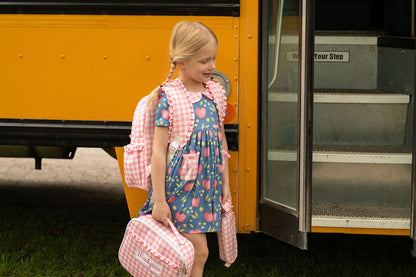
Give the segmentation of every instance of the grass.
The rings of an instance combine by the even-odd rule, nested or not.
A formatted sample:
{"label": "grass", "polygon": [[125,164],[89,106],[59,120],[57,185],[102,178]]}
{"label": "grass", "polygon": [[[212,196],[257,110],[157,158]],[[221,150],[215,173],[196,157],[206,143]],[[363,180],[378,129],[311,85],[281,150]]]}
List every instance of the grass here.
{"label": "grass", "polygon": [[[84,196],[77,200],[68,201],[68,194],[80,194],[62,187],[56,190],[36,188],[2,188],[0,192],[1,196],[0,229],[0,276],[128,276],[118,262],[117,257],[117,251],[123,235],[123,230],[128,219],[127,208],[121,199],[113,200],[108,195],[104,197],[97,196],[95,191],[89,191],[90,196]],[[48,200],[48,195],[54,198]]]}
{"label": "grass", "polygon": [[[124,233],[125,226],[129,219],[123,195],[115,195],[111,193],[99,193],[95,190],[83,189],[74,189],[67,187],[8,187],[0,186],[0,276],[129,276],[118,262],[117,252]],[[211,253],[206,268],[206,276],[369,276],[416,276],[416,260],[410,256],[411,240],[404,237],[312,234],[309,238],[310,249],[306,251],[300,250],[260,233],[238,235],[239,245],[239,258],[228,270],[219,259],[216,236],[213,234],[208,236]]]}
{"label": "grass", "polygon": [[[55,276],[130,276],[119,264],[117,254],[129,217],[123,194],[84,187],[74,187],[64,184],[57,186],[46,185],[38,186],[28,183],[9,186],[0,183],[0,276]],[[261,233],[238,234],[239,248],[239,255],[237,260],[228,270],[219,259],[216,235],[211,233],[208,237],[210,255],[205,272],[205,276],[339,276],[416,276],[416,260],[410,256],[412,241],[405,237],[322,234],[310,234],[309,239],[309,251],[302,251]]]}

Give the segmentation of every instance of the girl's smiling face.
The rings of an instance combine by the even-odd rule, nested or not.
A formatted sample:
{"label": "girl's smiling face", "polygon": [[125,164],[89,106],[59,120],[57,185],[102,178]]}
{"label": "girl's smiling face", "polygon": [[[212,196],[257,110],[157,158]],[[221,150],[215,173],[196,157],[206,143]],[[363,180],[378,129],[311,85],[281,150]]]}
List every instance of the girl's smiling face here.
{"label": "girl's smiling face", "polygon": [[205,89],[202,83],[210,80],[212,71],[216,68],[215,60],[216,58],[218,45],[216,41],[212,40],[206,47],[202,49],[199,53],[188,60],[178,62],[178,66],[180,71],[179,76],[185,87],[188,91],[195,92],[199,92]]}

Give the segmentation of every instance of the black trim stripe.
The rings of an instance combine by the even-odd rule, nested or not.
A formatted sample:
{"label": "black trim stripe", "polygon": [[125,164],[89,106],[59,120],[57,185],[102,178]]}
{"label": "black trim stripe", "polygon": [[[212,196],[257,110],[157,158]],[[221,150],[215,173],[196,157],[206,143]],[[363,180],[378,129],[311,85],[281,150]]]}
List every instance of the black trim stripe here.
{"label": "black trim stripe", "polygon": [[[88,147],[101,147],[105,148],[123,146],[130,142],[131,122],[125,121],[85,121],[63,120],[20,119],[4,119],[3,117],[0,121],[0,145],[21,145],[44,146]],[[237,124],[225,124],[225,130],[228,146],[230,151],[238,151],[238,137],[239,133]]]}
{"label": "black trim stripe", "polygon": [[112,0],[90,1],[73,1],[69,0],[65,1],[58,1],[0,1],[0,13],[5,14],[98,14],[121,15],[188,15],[211,16],[230,16],[237,17],[240,15],[239,0],[189,0],[173,1],[164,0],[152,1],[146,0],[116,1]]}
{"label": "black trim stripe", "polygon": [[55,120],[19,119],[0,119],[0,145],[25,145],[48,146],[94,147],[109,147],[122,146],[129,143],[129,136],[131,128],[131,122],[111,121],[77,121]]}

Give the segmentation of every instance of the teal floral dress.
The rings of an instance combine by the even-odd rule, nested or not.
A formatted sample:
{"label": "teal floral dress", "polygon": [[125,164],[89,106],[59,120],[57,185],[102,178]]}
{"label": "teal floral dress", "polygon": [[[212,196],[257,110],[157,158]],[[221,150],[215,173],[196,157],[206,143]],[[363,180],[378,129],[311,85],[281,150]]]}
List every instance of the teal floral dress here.
{"label": "teal floral dress", "polygon": [[[190,94],[189,98],[192,102],[195,115],[194,128],[189,141],[183,148],[177,151],[167,168],[165,187],[167,203],[170,207],[174,224],[179,231],[183,233],[195,233],[218,232],[220,228],[221,198],[222,192],[222,174],[224,168],[222,150],[222,132],[219,125],[218,114],[214,102],[205,96],[204,93],[194,93],[186,92]],[[169,126],[169,104],[166,95],[162,93],[156,112],[155,126]],[[196,176],[191,177],[187,174],[186,157],[197,155],[197,163]],[[152,189],[151,189],[147,200],[141,210],[139,215],[152,212]]]}

